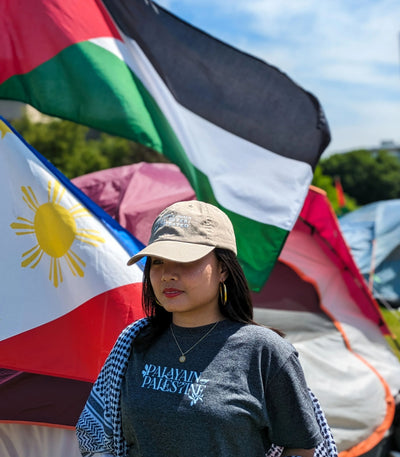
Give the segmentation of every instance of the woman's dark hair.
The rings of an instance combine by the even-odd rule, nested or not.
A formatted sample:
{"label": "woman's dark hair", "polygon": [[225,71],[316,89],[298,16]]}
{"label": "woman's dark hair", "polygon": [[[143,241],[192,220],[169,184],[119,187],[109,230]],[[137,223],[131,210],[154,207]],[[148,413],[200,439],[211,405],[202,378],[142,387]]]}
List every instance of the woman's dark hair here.
{"label": "woman's dark hair", "polygon": [[[227,300],[226,304],[222,304],[219,297],[219,308],[222,315],[230,320],[246,324],[252,324],[257,325],[253,319],[253,306],[249,288],[243,271],[234,252],[226,249],[215,248],[214,252],[217,258],[227,270],[228,274],[225,284],[227,289]],[[157,302],[150,280],[151,258],[147,258],[143,275],[143,285],[142,304],[145,314],[150,320],[150,325],[138,335],[133,344],[137,350],[143,350],[150,346],[154,340],[158,338],[170,325],[172,320],[172,314],[168,312],[161,306]]]}

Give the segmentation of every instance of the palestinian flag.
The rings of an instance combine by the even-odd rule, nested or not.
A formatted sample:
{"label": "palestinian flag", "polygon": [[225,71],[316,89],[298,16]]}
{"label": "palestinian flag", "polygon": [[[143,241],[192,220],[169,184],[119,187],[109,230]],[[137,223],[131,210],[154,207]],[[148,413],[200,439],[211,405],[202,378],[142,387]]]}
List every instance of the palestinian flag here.
{"label": "palestinian flag", "polygon": [[142,269],[138,266],[132,269],[125,264],[131,255],[144,246],[118,224],[30,146],[0,117],[0,168],[1,212],[0,235],[1,239],[0,288],[2,300],[0,326],[0,421],[29,422],[74,426],[93,383],[118,335],[128,324],[142,316],[141,301]]}
{"label": "palestinian flag", "polygon": [[32,105],[42,112],[77,122],[142,143],[165,155],[180,167],[195,191],[197,198],[217,205],[228,213],[234,225],[238,243],[238,255],[251,287],[257,291],[266,280],[286,238],[296,220],[306,196],[316,163],[330,140],[329,130],[318,100],[293,82],[279,70],[220,41],[182,21],[151,1],[141,0],[67,0],[5,0],[1,8],[0,98],[20,100]]}

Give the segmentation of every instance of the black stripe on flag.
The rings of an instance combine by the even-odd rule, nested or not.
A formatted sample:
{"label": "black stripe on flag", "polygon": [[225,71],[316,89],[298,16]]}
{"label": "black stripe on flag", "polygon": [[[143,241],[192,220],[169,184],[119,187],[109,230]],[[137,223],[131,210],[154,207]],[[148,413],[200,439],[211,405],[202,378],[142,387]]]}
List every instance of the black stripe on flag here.
{"label": "black stripe on flag", "polygon": [[309,163],[314,168],[320,156],[330,141],[330,132],[322,109],[316,97],[299,86],[277,68],[232,47],[183,21],[149,0],[103,0],[113,18],[125,35],[136,41],[178,102],[191,111],[220,127],[251,142],[280,155]]}

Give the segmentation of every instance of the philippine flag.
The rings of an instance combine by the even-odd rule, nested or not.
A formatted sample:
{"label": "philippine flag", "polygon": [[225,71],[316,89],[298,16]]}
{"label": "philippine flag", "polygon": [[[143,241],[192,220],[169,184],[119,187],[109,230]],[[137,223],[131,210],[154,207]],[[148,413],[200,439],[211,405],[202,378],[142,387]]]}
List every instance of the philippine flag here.
{"label": "philippine flag", "polygon": [[127,325],[142,316],[141,303],[142,266],[126,267],[128,258],[143,247],[138,241],[76,187],[51,164],[28,144],[4,119],[0,118],[0,175],[1,203],[0,238],[1,242],[0,281],[1,298],[0,317],[0,367],[7,370],[8,378],[15,371],[93,383],[119,332]]}

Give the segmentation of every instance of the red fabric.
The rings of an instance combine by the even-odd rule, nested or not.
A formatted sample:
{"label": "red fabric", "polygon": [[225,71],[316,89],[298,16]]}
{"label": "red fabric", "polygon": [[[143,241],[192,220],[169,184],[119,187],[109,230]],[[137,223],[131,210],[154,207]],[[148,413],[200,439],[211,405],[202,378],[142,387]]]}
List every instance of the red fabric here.
{"label": "red fabric", "polygon": [[343,190],[340,179],[338,176],[336,179],[335,177],[335,186],[338,204],[339,207],[342,208],[346,206],[345,198]]}
{"label": "red fabric", "polygon": [[331,205],[324,191],[311,187],[309,191],[298,219],[293,230],[300,230],[312,233],[316,241],[334,264],[338,266],[351,295],[363,314],[379,326],[384,334],[391,334],[382,317],[378,304],[371,294],[366,283],[355,262],[341,232],[339,224]]}
{"label": "red fabric", "polygon": [[[95,380],[109,352],[122,329],[135,320],[144,316],[141,307],[141,283],[135,283],[106,292],[94,298],[67,314],[53,321],[2,341],[2,367],[14,370],[23,370],[27,372],[68,378],[90,382]],[[38,355],[46,353],[46,357],[43,361]]]}
{"label": "red fabric", "polygon": [[121,38],[108,13],[100,1],[88,0],[3,0],[0,5],[0,47],[1,51],[0,64],[0,84],[15,74],[24,74],[50,59],[68,46],[97,37],[108,37]]}

